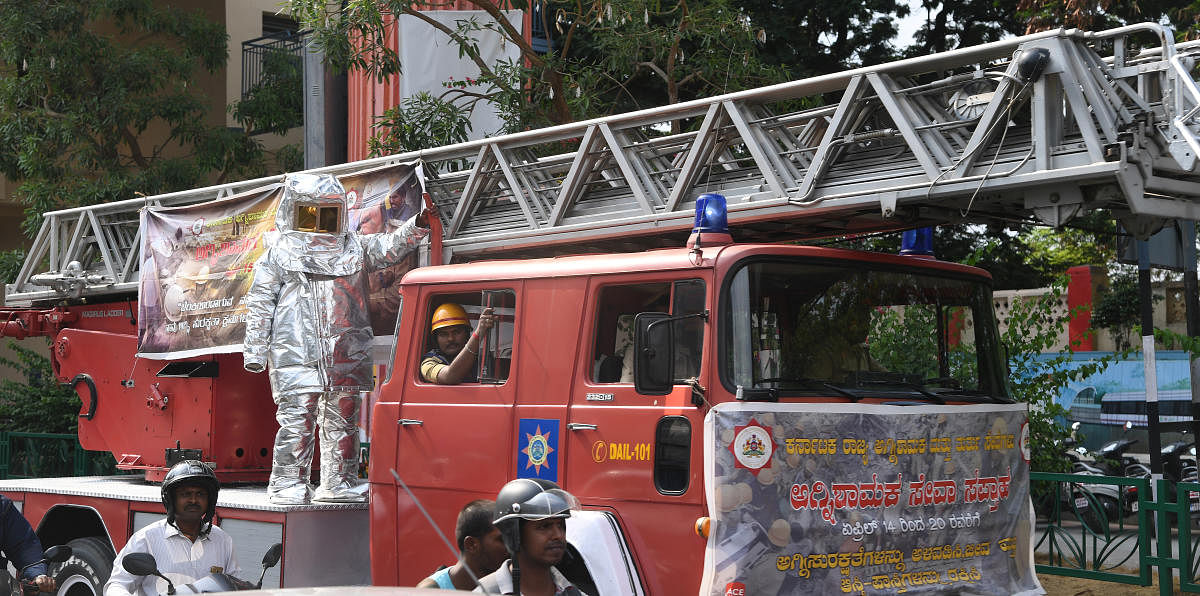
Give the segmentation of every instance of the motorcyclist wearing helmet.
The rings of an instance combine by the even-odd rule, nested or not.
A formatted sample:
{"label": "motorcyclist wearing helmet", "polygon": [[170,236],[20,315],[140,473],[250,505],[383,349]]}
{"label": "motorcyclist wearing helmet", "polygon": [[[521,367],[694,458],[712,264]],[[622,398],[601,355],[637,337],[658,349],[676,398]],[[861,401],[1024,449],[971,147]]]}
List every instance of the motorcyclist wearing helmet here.
{"label": "motorcyclist wearing helmet", "polygon": [[467,313],[461,305],[453,303],[445,303],[436,308],[431,319],[431,331],[435,345],[434,349],[423,356],[420,368],[422,379],[430,383],[450,385],[466,381],[471,382],[477,380],[478,374],[474,369],[481,335],[487,332],[494,324],[493,308],[485,308],[480,315],[478,328],[472,333]]}
{"label": "motorcyclist wearing helmet", "polygon": [[212,522],[215,515],[219,484],[214,473],[204,463],[194,460],[186,460],[173,466],[164,479],[161,489],[161,498],[167,514],[166,518],[150,524],[134,533],[116,557],[112,574],[104,587],[104,596],[156,596],[167,593],[167,583],[153,576],[137,576],[125,571],[121,563],[125,555],[136,552],[148,553],[154,556],[160,571],[176,585],[194,582],[214,572],[236,575],[240,572],[234,555],[232,538]]}
{"label": "motorcyclist wearing helmet", "polygon": [[494,524],[500,531],[510,558],[491,574],[481,579],[477,592],[531,596],[583,596],[583,592],[571,583],[555,566],[562,562],[567,553],[565,520],[579,505],[577,499],[552,481],[526,478],[508,482],[500,491],[496,498]]}

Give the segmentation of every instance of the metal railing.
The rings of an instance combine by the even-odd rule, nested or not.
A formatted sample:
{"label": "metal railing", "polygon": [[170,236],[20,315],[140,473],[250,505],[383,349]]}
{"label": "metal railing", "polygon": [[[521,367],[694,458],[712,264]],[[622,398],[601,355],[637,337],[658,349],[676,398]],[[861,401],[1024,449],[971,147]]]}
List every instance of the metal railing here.
{"label": "metal railing", "polygon": [[116,473],[114,460],[109,452],[87,451],[81,447],[76,434],[60,434],[0,431],[0,479],[8,479],[75,476],[108,475]]}
{"label": "metal railing", "polygon": [[295,32],[288,32],[281,34],[275,34],[249,40],[242,42],[242,84],[241,88],[242,98],[246,99],[261,83],[265,73],[264,64],[268,55],[277,52],[286,54],[298,62],[303,61],[304,43],[304,34]]}
{"label": "metal railing", "polygon": [[1159,594],[1200,593],[1200,531],[1192,526],[1200,522],[1200,483],[1158,480],[1156,500],[1151,494],[1151,479],[1031,472],[1030,477],[1038,516],[1035,551],[1037,573],[1085,578],[1116,583],[1149,586],[1154,583],[1153,570],[1158,567]]}
{"label": "metal railing", "polygon": [[1150,489],[1150,480],[1142,478],[1127,478],[1072,474],[1030,472],[1031,488],[1038,517],[1038,529],[1034,541],[1036,558],[1046,557],[1047,562],[1036,564],[1036,572],[1143,586],[1151,584],[1151,568],[1145,561],[1150,555],[1150,534],[1141,530],[1150,527],[1150,514],[1146,504]]}

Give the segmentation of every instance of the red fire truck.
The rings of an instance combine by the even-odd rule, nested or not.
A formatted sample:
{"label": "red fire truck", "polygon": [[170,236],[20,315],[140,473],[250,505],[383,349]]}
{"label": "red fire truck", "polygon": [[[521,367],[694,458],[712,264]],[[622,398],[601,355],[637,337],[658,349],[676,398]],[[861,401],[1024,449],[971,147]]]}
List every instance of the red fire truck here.
{"label": "red fire truck", "polygon": [[[279,180],[265,179],[48,214],[18,280],[8,288],[3,336],[50,336],[56,375],[81,395],[80,439],[85,448],[112,451],[122,469],[143,472],[139,477],[0,481],[0,492],[18,502],[46,545],[72,544],[76,555],[56,569],[62,592],[94,593],[129,534],[163,514],[154,481],[174,458],[196,457],[212,463],[224,482],[250,484],[222,490],[217,513],[250,568],[268,543],[284,542],[284,561],[264,585],[412,584],[449,559],[418,509],[418,501],[446,531],[463,503],[491,496],[513,476],[553,478],[583,502],[567,531],[594,594],[692,594],[700,590],[706,541],[695,535],[697,521],[757,500],[778,468],[737,459],[741,483],[714,475],[702,440],[705,417],[725,403],[947,405],[964,408],[1007,401],[1006,376],[986,271],[930,259],[791,245],[780,241],[896,230],[961,221],[993,222],[1028,216],[1056,226],[1089,209],[1110,208],[1141,234],[1199,209],[1193,112],[1200,95],[1180,59],[1193,46],[1178,46],[1155,24],[1103,32],[1057,31],[663,108],[316,170],[345,176],[390,163],[421,160],[425,187],[441,216],[420,264],[394,288],[402,300],[393,335],[377,338],[376,360],[383,368],[370,419],[370,505],[271,506],[262,494],[275,428],[267,380],[243,372],[240,354],[208,354],[168,361],[137,358],[136,290],[141,257],[138,209],[193,204],[235,195]],[[445,301],[461,304],[474,316],[490,306],[501,318],[481,352],[477,382],[442,387],[421,381],[417,365],[428,346],[430,314]],[[754,529],[756,539],[728,545],[732,557],[762,559],[761,544],[788,544],[787,525]],[[804,470],[809,438],[789,437],[778,464]],[[723,194],[728,209],[695,210],[698,195]],[[691,132],[668,135],[675,121]],[[690,237],[693,224],[713,227]],[[761,433],[750,441],[761,456]]]}

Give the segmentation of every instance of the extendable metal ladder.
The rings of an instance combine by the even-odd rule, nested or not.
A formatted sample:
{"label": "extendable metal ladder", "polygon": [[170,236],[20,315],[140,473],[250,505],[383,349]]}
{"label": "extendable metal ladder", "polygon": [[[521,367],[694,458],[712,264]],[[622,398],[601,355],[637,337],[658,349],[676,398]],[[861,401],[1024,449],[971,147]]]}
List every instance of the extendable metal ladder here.
{"label": "extendable metal ladder", "polygon": [[[1102,31],[1058,30],[917,58],[657,108],[314,170],[342,175],[394,162],[421,160],[429,191],[444,221],[444,263],[486,257],[631,250],[681,243],[690,228],[695,197],[709,191],[726,195],[735,239],[757,241],[826,237],[961,222],[1033,221],[1059,227],[1085,211],[1108,208],[1138,235],[1149,235],[1169,219],[1200,219],[1200,176],[1197,171],[1200,99],[1193,68],[1200,44],[1175,44],[1170,31],[1155,23]],[[8,304],[136,291],[139,257],[138,210],[148,205],[180,205],[224,197],[280,181],[280,176],[48,213],[17,281],[8,287]]]}

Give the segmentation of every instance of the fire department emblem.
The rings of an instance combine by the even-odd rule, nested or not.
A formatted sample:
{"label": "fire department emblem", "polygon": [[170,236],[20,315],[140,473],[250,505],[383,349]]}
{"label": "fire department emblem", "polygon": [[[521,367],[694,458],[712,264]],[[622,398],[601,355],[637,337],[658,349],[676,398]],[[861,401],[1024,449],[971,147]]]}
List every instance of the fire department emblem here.
{"label": "fire department emblem", "polygon": [[535,473],[540,474],[542,467],[549,467],[547,462],[549,454],[554,452],[554,448],[549,445],[549,433],[543,434],[539,426],[533,435],[527,435],[527,445],[522,451],[528,458],[526,465],[527,469],[533,466]]}
{"label": "fire department emblem", "polygon": [[557,481],[558,435],[558,419],[521,419],[519,424],[518,467],[518,477],[529,478],[539,478]]}
{"label": "fire department emblem", "polygon": [[752,418],[745,426],[734,426],[734,439],[728,447],[735,457],[738,467],[749,469],[755,477],[762,468],[770,467],[774,445],[773,438],[769,429],[761,425],[756,419]]}

